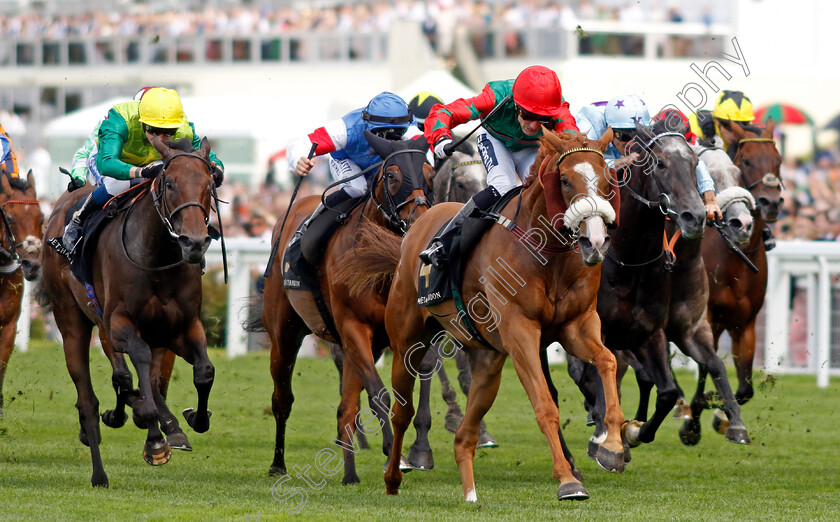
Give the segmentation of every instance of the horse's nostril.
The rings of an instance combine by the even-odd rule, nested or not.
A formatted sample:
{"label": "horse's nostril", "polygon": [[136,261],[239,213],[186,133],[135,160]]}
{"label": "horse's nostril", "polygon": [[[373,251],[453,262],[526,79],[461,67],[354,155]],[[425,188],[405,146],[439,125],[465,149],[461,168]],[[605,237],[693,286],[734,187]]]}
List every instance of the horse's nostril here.
{"label": "horse's nostril", "polygon": [[734,229],[739,229],[742,227],[742,223],[740,219],[736,218],[732,218],[734,219],[730,219],[728,223],[729,227],[733,228]]}
{"label": "horse's nostril", "polygon": [[685,211],[680,214],[680,218],[685,224],[690,225],[695,223],[698,221],[696,217],[693,213],[686,211]]}
{"label": "horse's nostril", "polygon": [[590,239],[584,236],[581,236],[578,241],[579,245],[581,248],[585,248],[587,249],[592,247],[592,245]]}
{"label": "horse's nostril", "polygon": [[759,205],[763,207],[770,205],[770,200],[764,197],[760,197],[758,201]]}

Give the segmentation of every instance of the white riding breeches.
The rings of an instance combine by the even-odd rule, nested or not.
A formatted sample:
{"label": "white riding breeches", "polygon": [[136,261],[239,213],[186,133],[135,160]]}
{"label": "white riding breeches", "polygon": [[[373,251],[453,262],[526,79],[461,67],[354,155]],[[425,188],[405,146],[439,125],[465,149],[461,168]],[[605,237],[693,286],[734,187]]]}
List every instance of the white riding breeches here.
{"label": "white riding breeches", "polygon": [[538,148],[530,148],[515,152],[511,152],[502,142],[495,138],[482,128],[477,132],[477,141],[478,149],[487,172],[487,184],[494,187],[502,195],[521,184],[520,180],[528,175],[530,168],[536,159]]}

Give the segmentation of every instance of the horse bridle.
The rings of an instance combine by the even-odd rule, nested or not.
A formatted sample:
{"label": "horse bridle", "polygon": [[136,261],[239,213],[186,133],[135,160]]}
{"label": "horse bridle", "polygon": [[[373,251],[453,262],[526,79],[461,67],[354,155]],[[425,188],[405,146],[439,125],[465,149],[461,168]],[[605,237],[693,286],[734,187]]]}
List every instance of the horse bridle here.
{"label": "horse bridle", "polygon": [[[209,225],[209,212],[205,206],[197,201],[189,201],[178,206],[170,211],[166,202],[166,170],[173,159],[180,157],[190,157],[198,159],[205,163],[212,175],[213,167],[207,159],[194,153],[183,152],[174,154],[165,160],[162,172],[158,177],[152,180],[150,191],[155,209],[169,235],[174,241],[180,237],[174,230],[171,222],[174,215],[185,208],[197,205],[203,212],[205,216],[205,224]],[[141,265],[132,259],[125,244],[126,228],[128,220],[128,214],[122,224],[122,240],[123,252],[130,263],[136,268],[147,271],[164,271],[178,266],[185,263],[183,259],[171,264],[158,267],[149,267]],[[214,185],[211,191],[211,198],[215,200],[217,214],[219,201]],[[155,184],[160,180],[160,189],[156,190]],[[132,206],[128,208],[130,214]]]}
{"label": "horse bridle", "polygon": [[[425,151],[411,148],[391,152],[384,160],[381,168],[382,174],[376,177],[370,185],[369,191],[371,199],[376,205],[378,210],[383,214],[390,229],[400,235],[404,235],[408,229],[408,224],[399,217],[399,211],[406,205],[413,203],[409,216],[421,205],[431,206],[430,198],[429,196],[430,190],[425,184],[421,185],[425,195],[408,199],[397,204],[387,187],[384,187],[385,201],[387,208],[384,208],[382,203],[376,198],[376,188],[385,178],[389,160],[400,154],[411,153],[417,153],[421,154],[425,157]],[[418,180],[414,179],[415,173],[411,171],[412,186],[416,189]],[[401,187],[405,182],[407,175],[403,172]]]}
{"label": "horse bridle", "polygon": [[[783,181],[779,175],[767,173],[761,178],[752,183],[745,188],[750,191],[762,184],[770,188],[774,188],[779,187],[783,192],[784,188]],[[743,143],[756,142],[773,143],[775,148],[775,140],[772,138],[762,138],[743,138],[738,141],[737,146],[736,159],[738,152],[739,154]]]}
{"label": "horse bridle", "polygon": [[0,244],[0,255],[4,255],[10,259],[10,263],[0,266],[0,273],[11,273],[17,270],[20,266],[20,257],[17,251],[17,247],[22,247],[23,243],[18,243],[12,230],[6,211],[6,205],[11,204],[30,204],[39,205],[38,200],[8,200],[0,206],[0,217],[2,220],[5,237],[9,243],[11,251],[7,250]]}
{"label": "horse bridle", "polygon": [[[660,190],[655,178],[651,173],[651,179],[655,189],[659,194],[658,201],[652,201],[642,196],[636,192],[627,184],[625,185],[632,197],[651,209],[658,209],[663,215],[667,216],[671,215],[676,217],[677,213],[671,208],[670,199],[668,194]],[[645,149],[652,150],[652,145],[663,137],[670,136],[678,136],[685,140],[685,136],[681,133],[673,131],[669,131],[654,135],[645,145],[639,144]]]}
{"label": "horse bridle", "polygon": [[481,160],[470,160],[455,164],[451,168],[451,173],[447,181],[447,187],[445,193],[446,197],[446,201],[450,201],[452,196],[452,181],[455,176],[455,172],[457,168],[477,164],[483,165],[483,162]]}

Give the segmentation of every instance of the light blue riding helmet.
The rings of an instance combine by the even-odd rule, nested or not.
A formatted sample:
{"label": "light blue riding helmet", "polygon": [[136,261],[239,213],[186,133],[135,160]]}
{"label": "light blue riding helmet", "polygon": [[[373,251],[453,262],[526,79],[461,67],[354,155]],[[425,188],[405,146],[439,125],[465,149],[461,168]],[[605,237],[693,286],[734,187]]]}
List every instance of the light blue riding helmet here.
{"label": "light blue riding helmet", "polygon": [[387,92],[382,92],[371,99],[367,106],[362,113],[362,118],[367,124],[369,130],[389,128],[390,129],[400,129],[404,132],[413,121],[413,117],[409,108],[405,101],[399,96],[393,93]]}
{"label": "light blue riding helmet", "polygon": [[636,122],[644,125],[650,125],[650,116],[649,111],[645,103],[638,95],[632,94],[624,94],[610,99],[606,106],[604,114],[607,125],[615,129],[636,129]]}

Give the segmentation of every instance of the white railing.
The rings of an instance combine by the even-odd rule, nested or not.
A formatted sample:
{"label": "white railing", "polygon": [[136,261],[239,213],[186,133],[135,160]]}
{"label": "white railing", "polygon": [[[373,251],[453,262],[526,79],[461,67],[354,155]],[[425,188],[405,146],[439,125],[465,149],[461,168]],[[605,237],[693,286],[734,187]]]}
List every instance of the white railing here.
{"label": "white railing", "polygon": [[[840,242],[791,241],[779,243],[776,249],[768,253],[768,286],[765,304],[765,324],[764,365],[766,373],[794,373],[817,374],[817,387],[824,388],[828,386],[830,375],[840,375],[840,367],[832,367],[832,319],[836,312],[831,288],[839,286],[833,280],[835,275],[840,274]],[[807,353],[808,361],[805,366],[793,364],[790,341],[791,325],[791,289],[793,278],[804,278],[806,294]]]}
{"label": "white railing", "polygon": [[[817,376],[817,385],[823,388],[828,386],[830,375],[840,376],[840,365],[832,366],[832,349],[840,353],[840,339],[833,339],[832,327],[840,329],[840,321],[831,321],[836,314],[840,319],[840,303],[835,306],[831,288],[840,289],[840,283],[833,282],[834,276],[840,274],[840,242],[779,241],[776,249],[768,253],[768,286],[764,312],[765,320],[763,343],[758,339],[757,350],[764,353],[757,353],[757,359],[763,361],[765,372],[773,374],[808,374]],[[231,238],[226,241],[229,274],[226,323],[227,337],[226,350],[229,358],[247,353],[248,335],[242,327],[247,311],[248,299],[256,291],[253,287],[253,272],[262,272],[270,254],[270,244],[259,239],[249,238]],[[791,284],[794,278],[804,278],[807,298],[807,345],[808,363],[795,364],[792,356],[790,338],[792,317],[791,306]],[[16,343],[19,351],[26,351],[29,335],[29,309],[31,284],[27,281]],[[207,255],[208,267],[221,266],[222,259],[220,243],[214,241]]]}

